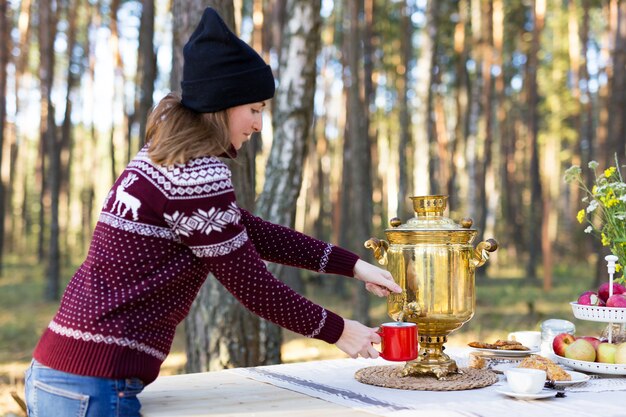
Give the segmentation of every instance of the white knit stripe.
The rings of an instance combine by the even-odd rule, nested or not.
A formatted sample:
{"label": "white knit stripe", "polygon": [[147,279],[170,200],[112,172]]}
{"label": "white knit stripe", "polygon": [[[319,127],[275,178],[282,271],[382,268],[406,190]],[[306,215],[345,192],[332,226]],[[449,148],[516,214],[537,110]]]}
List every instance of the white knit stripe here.
{"label": "white knit stripe", "polygon": [[128,338],[120,338],[113,336],[107,336],[100,334],[94,334],[89,332],[78,330],[63,326],[53,321],[51,321],[48,327],[50,330],[62,336],[69,337],[87,342],[112,344],[137,350],[157,358],[162,361],[164,361],[167,355],[164,353],[156,349]]}
{"label": "white knit stripe", "polygon": [[144,236],[161,238],[171,240],[177,241],[178,238],[171,229],[163,227],[131,221],[124,219],[103,211],[99,217],[99,221],[112,227],[118,229],[128,232]]}
{"label": "white knit stripe", "polygon": [[196,246],[189,246],[194,254],[199,257],[217,257],[226,255],[234,251],[243,246],[248,239],[247,231],[244,230],[236,236],[226,241],[210,245]]}
{"label": "white knit stripe", "polygon": [[217,158],[202,158],[204,164],[198,164],[197,169],[189,165],[184,169],[178,168],[170,169],[153,164],[148,157],[139,156],[128,164],[128,169],[140,173],[167,197],[174,200],[193,198],[197,196],[214,196],[233,191],[229,168]]}
{"label": "white knit stripe", "polygon": [[327,311],[324,309],[322,309],[322,318],[317,328],[310,334],[305,336],[311,338],[317,336],[321,331],[325,324],[325,321],[327,317]]}
{"label": "white knit stripe", "polygon": [[325,269],[329,261],[329,255],[331,254],[333,246],[332,244],[328,244],[324,250],[324,252],[320,260],[320,264],[318,272],[322,273],[326,272]]}

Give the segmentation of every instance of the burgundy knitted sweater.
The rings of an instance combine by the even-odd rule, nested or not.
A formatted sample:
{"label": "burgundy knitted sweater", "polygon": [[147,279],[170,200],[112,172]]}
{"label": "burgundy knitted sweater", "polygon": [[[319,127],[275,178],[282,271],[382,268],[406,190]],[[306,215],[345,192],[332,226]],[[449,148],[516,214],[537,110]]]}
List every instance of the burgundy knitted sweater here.
{"label": "burgundy knitted sweater", "polygon": [[209,271],[246,307],[260,316],[292,331],[332,343],[338,340],[343,330],[343,318],[306,299],[275,278],[267,269],[263,260],[329,273],[353,276],[353,268],[358,258],[355,254],[284,227],[264,221],[237,206],[229,168],[216,157],[203,157],[169,168],[152,164],[145,147],[130,163],[106,197],[86,259],[68,284],[57,313],[45,331],[34,353],[34,358],[46,366],[75,374],[111,378],[138,377],[148,384],[157,377],[161,364],[169,353],[177,324],[183,320]]}

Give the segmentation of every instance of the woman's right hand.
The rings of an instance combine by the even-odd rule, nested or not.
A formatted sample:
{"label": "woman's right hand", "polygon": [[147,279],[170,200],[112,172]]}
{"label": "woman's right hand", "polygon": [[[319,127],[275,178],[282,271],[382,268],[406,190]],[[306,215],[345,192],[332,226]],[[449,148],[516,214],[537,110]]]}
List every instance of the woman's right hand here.
{"label": "woman's right hand", "polygon": [[359,280],[365,282],[365,288],[370,292],[380,297],[386,297],[390,295],[390,293],[402,293],[402,288],[397,284],[395,282],[390,272],[369,263],[359,259],[354,266],[354,277]]}
{"label": "woman's right hand", "polygon": [[335,344],[338,348],[353,358],[357,358],[360,356],[364,358],[377,358],[380,354],[371,344],[377,344],[381,342],[380,336],[377,332],[378,328],[370,328],[354,320],[344,319],[344,329],[342,334],[339,339]]}

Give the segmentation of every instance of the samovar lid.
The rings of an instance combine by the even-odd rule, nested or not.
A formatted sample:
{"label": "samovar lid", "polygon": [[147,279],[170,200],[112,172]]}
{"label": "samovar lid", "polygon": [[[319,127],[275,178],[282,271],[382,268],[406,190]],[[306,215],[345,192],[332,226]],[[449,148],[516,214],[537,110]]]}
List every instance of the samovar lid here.
{"label": "samovar lid", "polygon": [[476,234],[476,230],[471,228],[473,221],[469,218],[465,218],[458,223],[444,215],[447,205],[448,196],[444,195],[433,195],[429,196],[418,196],[410,197],[413,203],[413,207],[416,215],[403,224],[400,219],[396,218],[390,220],[391,228],[385,231],[391,243],[428,243],[434,240],[438,243],[452,241],[456,243],[470,243]]}

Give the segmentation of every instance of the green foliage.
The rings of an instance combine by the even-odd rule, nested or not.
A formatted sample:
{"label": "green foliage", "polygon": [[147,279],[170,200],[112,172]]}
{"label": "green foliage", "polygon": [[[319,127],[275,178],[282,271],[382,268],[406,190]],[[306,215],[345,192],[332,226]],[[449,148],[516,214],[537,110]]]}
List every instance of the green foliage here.
{"label": "green foliage", "polygon": [[601,240],[603,246],[608,246],[613,254],[618,257],[617,271],[624,281],[624,269],[626,261],[626,184],[621,174],[619,162],[616,160],[615,166],[609,167],[599,174],[597,170],[599,164],[595,161],[591,161],[588,167],[594,171],[594,185],[590,190],[583,178],[581,168],[575,165],[569,168],[565,173],[566,182],[575,184],[581,188],[584,193],[582,200],[585,207],[578,212],[577,217],[579,223],[587,225],[585,232],[592,234]]}

